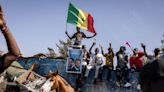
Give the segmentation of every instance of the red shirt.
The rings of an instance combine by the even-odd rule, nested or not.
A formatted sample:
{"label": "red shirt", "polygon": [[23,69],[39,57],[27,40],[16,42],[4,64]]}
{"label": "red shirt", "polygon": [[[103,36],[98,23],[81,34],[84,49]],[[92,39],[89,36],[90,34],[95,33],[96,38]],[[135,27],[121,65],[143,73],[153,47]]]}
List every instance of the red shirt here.
{"label": "red shirt", "polygon": [[138,55],[139,56],[132,56],[130,59],[130,64],[131,68],[134,67],[132,68],[141,69],[143,67],[142,58],[142,56],[145,54],[143,52],[139,52]]}

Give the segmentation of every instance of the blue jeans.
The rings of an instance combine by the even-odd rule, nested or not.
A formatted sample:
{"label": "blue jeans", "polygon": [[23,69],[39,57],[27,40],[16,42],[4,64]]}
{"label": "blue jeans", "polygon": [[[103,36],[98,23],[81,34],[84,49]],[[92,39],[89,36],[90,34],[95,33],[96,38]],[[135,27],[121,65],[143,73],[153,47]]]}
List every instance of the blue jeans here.
{"label": "blue jeans", "polygon": [[140,72],[132,72],[131,75],[131,81],[136,84],[136,83],[139,84],[140,82],[139,76]]}
{"label": "blue jeans", "polygon": [[115,88],[115,84],[117,80],[116,71],[117,70],[111,70],[110,81],[109,82],[110,88]]}

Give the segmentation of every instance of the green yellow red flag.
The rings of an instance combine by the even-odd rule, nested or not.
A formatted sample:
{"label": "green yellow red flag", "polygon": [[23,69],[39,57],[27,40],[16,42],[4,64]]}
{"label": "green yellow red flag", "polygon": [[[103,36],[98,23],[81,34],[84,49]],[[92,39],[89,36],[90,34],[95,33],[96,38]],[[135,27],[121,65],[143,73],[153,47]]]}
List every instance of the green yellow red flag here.
{"label": "green yellow red flag", "polygon": [[72,4],[70,2],[68,10],[67,23],[73,24],[77,26],[78,26],[78,27],[93,33],[97,33],[96,32],[94,28],[94,20],[92,16],[88,13],[78,8]]}

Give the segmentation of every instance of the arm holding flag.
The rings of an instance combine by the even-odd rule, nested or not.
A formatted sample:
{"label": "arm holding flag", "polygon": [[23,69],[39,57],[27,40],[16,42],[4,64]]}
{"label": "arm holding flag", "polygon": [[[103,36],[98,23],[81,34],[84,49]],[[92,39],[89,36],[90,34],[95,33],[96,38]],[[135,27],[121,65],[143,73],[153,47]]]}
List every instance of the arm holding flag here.
{"label": "arm holding flag", "polygon": [[90,37],[86,37],[86,38],[90,38],[94,37],[96,34],[96,32],[94,28],[94,20],[92,16],[90,16],[92,15],[80,9],[71,3],[70,2],[68,10],[67,23],[73,24],[74,25],[87,31],[95,34],[95,35]]}
{"label": "arm holding flag", "polygon": [[73,38],[69,36],[67,31],[65,32],[69,39],[71,39]]}
{"label": "arm holding flag", "polygon": [[96,46],[96,42],[93,42],[93,43],[89,50],[89,53],[92,54],[92,49],[95,44]]}
{"label": "arm holding flag", "polygon": [[96,33],[92,36],[87,36],[89,37],[86,36],[85,38],[89,39],[94,37],[98,34]]}

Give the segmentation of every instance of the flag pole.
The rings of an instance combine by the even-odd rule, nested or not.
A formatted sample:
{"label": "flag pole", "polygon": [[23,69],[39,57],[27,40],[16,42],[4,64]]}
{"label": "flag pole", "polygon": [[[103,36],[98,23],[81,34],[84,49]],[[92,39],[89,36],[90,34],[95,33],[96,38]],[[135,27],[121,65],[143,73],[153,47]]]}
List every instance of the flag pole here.
{"label": "flag pole", "polygon": [[66,22],[66,32],[67,30],[67,20]]}
{"label": "flag pole", "polygon": [[129,42],[124,43],[131,49],[132,52],[133,50],[130,44],[129,43]]}
{"label": "flag pole", "polygon": [[67,24],[68,14],[69,10],[68,12],[69,8],[71,2],[69,2],[69,5],[67,9],[67,14],[66,25],[66,32],[67,30]]}

